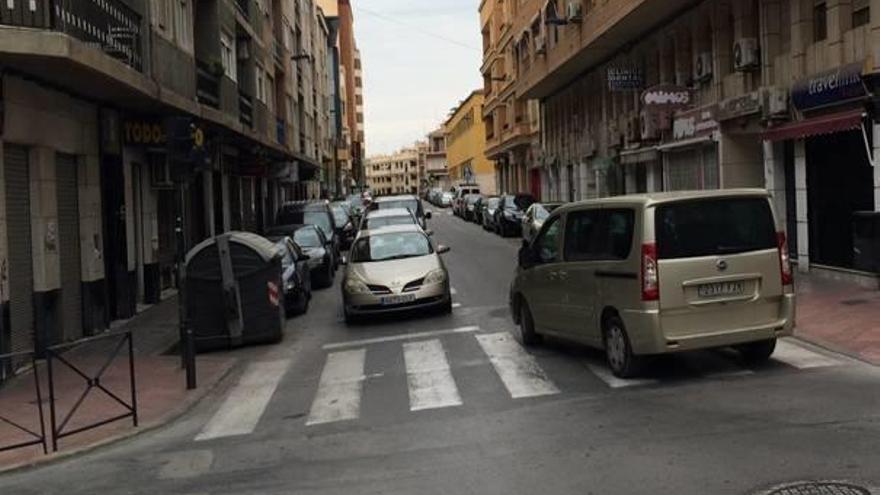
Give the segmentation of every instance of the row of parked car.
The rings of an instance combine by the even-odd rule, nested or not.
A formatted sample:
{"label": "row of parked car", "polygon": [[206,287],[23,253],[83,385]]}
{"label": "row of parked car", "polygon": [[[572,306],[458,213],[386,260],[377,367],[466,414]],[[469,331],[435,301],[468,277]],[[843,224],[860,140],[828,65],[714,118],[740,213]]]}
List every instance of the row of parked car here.
{"label": "row of parked car", "polygon": [[493,232],[503,237],[515,236],[530,240],[540,229],[543,223],[553,210],[559,207],[563,203],[553,202],[544,203],[535,201],[534,197],[527,193],[492,195],[483,195],[478,192],[462,192],[452,202],[453,213],[464,220],[481,225],[484,230]]}

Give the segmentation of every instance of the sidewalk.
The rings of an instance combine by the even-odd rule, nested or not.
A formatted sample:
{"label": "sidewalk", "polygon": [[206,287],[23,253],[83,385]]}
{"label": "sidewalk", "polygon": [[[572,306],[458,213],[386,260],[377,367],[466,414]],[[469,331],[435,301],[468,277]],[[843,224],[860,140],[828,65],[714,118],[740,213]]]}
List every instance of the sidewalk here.
{"label": "sidewalk", "polygon": [[[131,329],[133,334],[139,426],[135,428],[130,417],[58,440],[58,453],[52,453],[49,407],[48,375],[45,362],[41,362],[38,369],[41,383],[49,455],[44,454],[40,445],[0,453],[0,472],[22,466],[46,461],[79,452],[163,425],[187,411],[211,390],[234,366],[236,358],[223,354],[201,355],[197,359],[198,390],[186,391],[184,374],[177,355],[163,355],[178,339],[176,298],[172,298],[149,309],[121,325],[114,325],[114,330]],[[28,371],[0,385],[0,415],[33,431],[40,432],[33,375]],[[63,430],[66,431],[124,414],[126,409],[100,390],[93,388]],[[53,360],[56,400],[56,414],[59,425],[86,388],[85,380],[59,361]],[[63,357],[93,377],[111,354],[119,339],[111,339],[82,346],[65,353]],[[129,367],[127,346],[123,346],[118,355],[101,376],[100,383],[125,402],[130,402]],[[29,440],[26,434],[0,421],[0,447]]]}
{"label": "sidewalk", "polygon": [[865,289],[852,284],[830,280],[811,275],[796,274],[797,304],[797,313],[795,335],[824,347],[876,364],[880,366],[880,290]]}

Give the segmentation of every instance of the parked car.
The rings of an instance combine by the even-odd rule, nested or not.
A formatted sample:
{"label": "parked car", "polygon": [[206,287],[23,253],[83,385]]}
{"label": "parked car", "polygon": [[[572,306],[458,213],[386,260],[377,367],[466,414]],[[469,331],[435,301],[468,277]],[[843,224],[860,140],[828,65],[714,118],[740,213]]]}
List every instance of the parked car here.
{"label": "parked car", "polygon": [[447,313],[452,311],[450,285],[447,269],[439,255],[450,249],[444,246],[434,248],[429,238],[421,228],[415,225],[399,225],[364,231],[359,234],[352,247],[342,286],[345,320],[349,324],[366,315],[382,314],[406,310],[437,309]]}
{"label": "parked car", "polygon": [[330,205],[328,201],[322,200],[318,201],[297,201],[284,203],[279,209],[274,222],[277,227],[296,225],[315,225],[320,229],[331,245],[331,255],[333,259],[334,267],[338,266],[340,258],[341,241],[336,232],[335,220]]}
{"label": "parked car", "polygon": [[317,288],[324,288],[332,286],[335,273],[335,262],[332,252],[333,246],[321,229],[314,225],[286,225],[271,228],[266,237],[280,236],[284,235],[291,236],[294,241],[308,257],[308,265],[310,270],[311,286]]}
{"label": "parked car", "polygon": [[307,312],[311,296],[311,269],[309,265],[309,256],[288,236],[268,236],[269,240],[273,241],[283,254],[282,261],[282,278],[284,293],[284,306],[286,314],[303,314]]}
{"label": "parked car", "polygon": [[463,218],[467,221],[476,222],[477,218],[477,204],[482,197],[480,194],[470,194],[465,197],[464,205]]}
{"label": "parked car", "polygon": [[478,184],[460,184],[453,189],[452,194],[453,192],[452,204],[453,212],[456,216],[463,217],[464,215],[465,203],[464,198],[469,194],[480,194],[480,189]]}
{"label": "parked car", "polygon": [[339,202],[329,203],[334,219],[335,232],[339,239],[341,249],[348,249],[353,241],[357,231],[356,227],[350,214],[350,205],[346,202]]}
{"label": "parked car", "polygon": [[439,206],[447,208],[452,206],[454,197],[453,193],[449,192],[443,192],[440,197],[440,202]]}
{"label": "parked car", "polygon": [[387,209],[374,210],[367,213],[358,230],[374,230],[382,227],[394,225],[419,225],[418,221],[413,213],[408,208],[391,208]]}
{"label": "parked car", "polygon": [[495,222],[497,227],[495,231],[504,237],[511,235],[521,235],[521,225],[524,212],[535,202],[533,197],[529,194],[519,193],[521,194],[509,194],[501,196],[501,203],[496,214]]}
{"label": "parked car", "polygon": [[784,233],[778,233],[769,196],[765,190],[740,190],[664,193],[607,198],[566,205],[553,212],[531,244],[525,241],[520,251],[518,272],[510,288],[510,308],[525,344],[535,344],[541,335],[559,336],[604,349],[610,369],[616,376],[629,377],[637,374],[645,356],[721,346],[735,346],[748,361],[765,361],[774,351],[777,338],[792,334],[795,311],[793,280]]}
{"label": "parked car", "polygon": [[556,202],[554,203],[533,203],[524,213],[521,226],[523,239],[530,241],[539,230],[550,213],[563,204]]}
{"label": "parked car", "polygon": [[496,231],[496,224],[495,220],[497,211],[500,204],[501,198],[497,196],[492,196],[484,199],[481,203],[481,225],[485,230]]}
{"label": "parked car", "polygon": [[366,201],[364,196],[361,192],[357,194],[351,194],[345,197],[345,201],[349,203],[350,207],[350,215],[356,220],[355,224],[359,223],[360,217],[363,213],[366,206]]}
{"label": "parked car", "polygon": [[422,229],[427,229],[427,220],[431,218],[431,212],[425,212],[421,201],[417,196],[411,195],[398,195],[396,196],[388,196],[375,199],[369,206],[368,211],[395,208],[407,208],[415,215]]}

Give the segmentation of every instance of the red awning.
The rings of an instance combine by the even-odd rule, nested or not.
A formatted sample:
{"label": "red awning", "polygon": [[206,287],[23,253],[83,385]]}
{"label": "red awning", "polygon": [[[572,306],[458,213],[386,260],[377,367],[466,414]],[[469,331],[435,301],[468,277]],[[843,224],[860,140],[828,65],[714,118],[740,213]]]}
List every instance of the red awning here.
{"label": "red awning", "polygon": [[829,134],[857,129],[861,127],[865,112],[861,109],[856,109],[843,112],[820,116],[797,122],[790,123],[765,131],[762,136],[763,140],[774,141],[796,139],[819,135]]}

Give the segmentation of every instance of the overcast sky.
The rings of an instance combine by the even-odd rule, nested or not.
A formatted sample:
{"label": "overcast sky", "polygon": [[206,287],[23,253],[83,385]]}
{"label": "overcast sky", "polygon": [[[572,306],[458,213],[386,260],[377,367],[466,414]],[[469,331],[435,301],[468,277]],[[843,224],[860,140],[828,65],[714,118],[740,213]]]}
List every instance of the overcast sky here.
{"label": "overcast sky", "polygon": [[390,152],[413,143],[441,124],[453,108],[472,91],[482,86],[479,70],[482,57],[477,0],[352,0],[355,22],[355,35],[362,54],[364,75],[365,134],[367,156]]}

